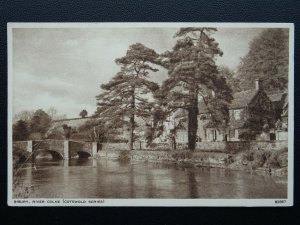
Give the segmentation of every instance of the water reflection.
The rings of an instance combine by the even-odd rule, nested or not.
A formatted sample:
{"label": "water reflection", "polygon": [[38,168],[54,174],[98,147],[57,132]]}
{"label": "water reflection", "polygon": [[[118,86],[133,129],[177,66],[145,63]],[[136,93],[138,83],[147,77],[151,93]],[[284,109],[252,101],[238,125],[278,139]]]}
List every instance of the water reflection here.
{"label": "water reflection", "polygon": [[30,197],[35,198],[113,198],[287,198],[287,186],[285,182],[276,180],[270,176],[265,176],[237,171],[233,171],[214,168],[191,168],[170,164],[118,161],[114,160],[78,159],[72,159],[65,161],[57,161],[47,158],[38,158],[33,165],[29,164],[22,169],[20,177],[23,181],[35,187],[34,191]]}
{"label": "water reflection", "polygon": [[198,191],[197,186],[198,188],[197,182],[195,176],[195,170],[193,169],[188,169],[187,172],[188,181],[187,181],[189,193],[189,197],[192,198],[198,198]]}

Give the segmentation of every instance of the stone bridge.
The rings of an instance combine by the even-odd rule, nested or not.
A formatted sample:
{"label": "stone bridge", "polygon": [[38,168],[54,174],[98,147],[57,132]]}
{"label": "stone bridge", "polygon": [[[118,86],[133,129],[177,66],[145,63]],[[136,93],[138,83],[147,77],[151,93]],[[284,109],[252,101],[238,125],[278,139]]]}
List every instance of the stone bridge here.
{"label": "stone bridge", "polygon": [[19,158],[19,162],[24,161],[30,157],[34,161],[37,156],[43,154],[50,153],[54,159],[62,159],[67,160],[72,157],[87,158],[93,156],[97,153],[97,142],[84,142],[69,140],[47,140],[22,141],[13,142],[13,156],[17,157]]}

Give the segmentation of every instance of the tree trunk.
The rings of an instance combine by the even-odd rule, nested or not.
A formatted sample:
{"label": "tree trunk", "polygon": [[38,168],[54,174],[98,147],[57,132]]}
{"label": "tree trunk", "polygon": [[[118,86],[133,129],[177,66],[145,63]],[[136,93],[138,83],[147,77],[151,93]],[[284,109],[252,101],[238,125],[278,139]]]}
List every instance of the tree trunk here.
{"label": "tree trunk", "polygon": [[134,138],[134,114],[132,114],[130,118],[130,127],[129,142],[129,150],[133,150]]}
{"label": "tree trunk", "polygon": [[188,110],[188,146],[189,150],[194,151],[196,146],[196,142],[198,125],[198,118],[197,120],[198,112],[198,100],[197,93],[195,88],[194,86],[192,90],[190,93],[191,99],[190,104],[191,104]]}
{"label": "tree trunk", "polygon": [[135,121],[135,116],[134,112],[135,106],[135,92],[133,87],[132,93],[133,92],[132,96],[131,109],[132,111],[130,117],[130,126],[129,143],[129,150],[133,150],[134,141],[134,137]]}
{"label": "tree trunk", "polygon": [[196,107],[192,107],[189,109],[188,116],[188,146],[189,150],[194,151],[196,146],[197,130],[198,126],[197,122],[197,111],[198,111]]}

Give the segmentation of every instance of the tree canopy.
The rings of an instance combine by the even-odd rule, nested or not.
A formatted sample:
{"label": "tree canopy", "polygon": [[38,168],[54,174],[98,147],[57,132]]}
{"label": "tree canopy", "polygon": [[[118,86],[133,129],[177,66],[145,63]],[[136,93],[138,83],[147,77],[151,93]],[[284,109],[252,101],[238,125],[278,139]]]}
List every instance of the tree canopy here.
{"label": "tree canopy", "polygon": [[264,86],[265,90],[270,91],[280,90],[281,91],[287,89],[288,79],[289,51],[289,44],[288,29],[271,28],[264,31],[257,37],[251,42],[250,46],[249,51],[246,56],[242,58],[238,70],[238,75],[240,79],[241,83],[240,84],[242,89],[244,90],[253,88],[254,80],[258,78],[264,81]]}
{"label": "tree canopy", "polygon": [[219,66],[219,72],[221,76],[223,76],[226,80],[226,82],[233,92],[233,93],[241,91],[240,85],[240,81],[239,77],[237,77],[236,73],[227,67],[225,66]]}
{"label": "tree canopy", "polygon": [[51,119],[49,115],[44,111],[41,109],[39,109],[35,111],[32,118],[30,122],[30,132],[33,133],[39,133],[43,136],[48,130],[50,127],[51,123]]}
{"label": "tree canopy", "polygon": [[88,115],[88,112],[84,109],[79,113],[79,117],[80,115],[83,119],[84,118]]}
{"label": "tree canopy", "polygon": [[27,139],[29,135],[29,131],[27,122],[23,120],[18,120],[13,126],[13,140],[16,141],[20,141],[27,140]]}
{"label": "tree canopy", "polygon": [[33,116],[34,112],[34,110],[31,111],[25,110],[22,111],[14,115],[13,120],[14,124],[15,123],[20,120],[22,120],[26,122],[27,123],[29,123]]}
{"label": "tree canopy", "polygon": [[101,85],[102,93],[96,96],[98,107],[95,116],[105,119],[109,123],[116,128],[123,127],[125,124],[129,129],[130,133],[129,144],[129,148],[133,150],[134,132],[136,124],[135,121],[135,117],[139,117],[146,118],[151,116],[152,105],[151,100],[152,94],[159,88],[158,84],[150,80],[149,77],[150,72],[155,72],[159,70],[152,66],[157,63],[158,54],[153,50],[148,48],[142,44],[137,43],[130,46],[125,56],[120,58],[116,59],[116,63],[120,66],[120,71],[114,76],[110,82]]}

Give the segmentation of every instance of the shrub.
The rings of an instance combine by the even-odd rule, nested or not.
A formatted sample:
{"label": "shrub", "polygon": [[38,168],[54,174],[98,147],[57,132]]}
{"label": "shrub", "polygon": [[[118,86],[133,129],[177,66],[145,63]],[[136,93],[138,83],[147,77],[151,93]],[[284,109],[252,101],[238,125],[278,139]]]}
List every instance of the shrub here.
{"label": "shrub", "polygon": [[243,159],[245,162],[245,160],[249,161],[253,161],[254,160],[254,156],[255,152],[254,150],[247,150],[249,151],[244,151],[242,157],[243,155]]}
{"label": "shrub", "polygon": [[288,156],[287,152],[283,152],[282,154],[279,154],[278,158],[277,156],[277,161],[280,167],[284,167],[288,166]]}
{"label": "shrub", "polygon": [[225,166],[226,165],[228,165],[234,163],[234,159],[232,155],[228,155],[228,157],[224,159]]}
{"label": "shrub", "polygon": [[251,163],[252,168],[262,167],[263,166],[275,168],[278,168],[287,166],[287,158],[288,160],[287,148],[282,149],[278,151],[272,150],[252,150],[243,152],[243,153],[242,157],[244,161],[250,161]]}
{"label": "shrub", "polygon": [[129,151],[123,150],[124,151],[120,151],[119,158],[120,161],[129,161],[130,160]]}

